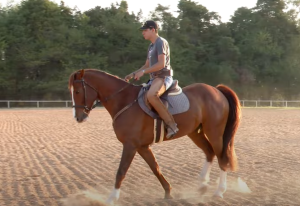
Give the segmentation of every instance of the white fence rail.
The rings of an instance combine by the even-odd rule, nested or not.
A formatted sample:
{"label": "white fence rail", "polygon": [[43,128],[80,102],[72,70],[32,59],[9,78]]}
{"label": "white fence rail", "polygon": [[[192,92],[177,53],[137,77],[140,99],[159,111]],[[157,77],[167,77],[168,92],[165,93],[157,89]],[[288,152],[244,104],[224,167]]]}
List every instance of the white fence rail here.
{"label": "white fence rail", "polygon": [[296,101],[278,100],[240,100],[242,108],[243,107],[300,107],[300,101]]}
{"label": "white fence rail", "polygon": [[11,108],[34,107],[38,108],[43,107],[69,107],[72,105],[72,101],[56,100],[16,100],[0,100],[0,108]]}
{"label": "white fence rail", "polygon": [[[30,107],[35,108],[58,107],[71,107],[72,103],[72,101],[64,100],[16,100],[0,100],[0,108],[26,108]],[[240,100],[242,108],[243,107],[300,107],[300,100],[298,101],[277,100]]]}

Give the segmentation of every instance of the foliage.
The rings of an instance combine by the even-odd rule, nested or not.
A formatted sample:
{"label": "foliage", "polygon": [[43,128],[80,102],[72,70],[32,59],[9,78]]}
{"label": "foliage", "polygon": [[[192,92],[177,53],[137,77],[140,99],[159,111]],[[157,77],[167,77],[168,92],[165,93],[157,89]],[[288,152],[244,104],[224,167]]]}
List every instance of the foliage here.
{"label": "foliage", "polygon": [[[178,16],[174,16],[167,6],[159,4],[151,14],[151,18],[159,22],[161,26],[159,34],[168,40],[171,48],[171,65],[174,70],[174,78],[178,79],[181,86],[185,86],[192,83],[201,82],[215,86],[220,83],[229,85],[236,91],[241,99],[267,99],[279,96],[286,99],[300,98],[300,62],[299,58],[300,46],[299,23],[299,0],[258,0],[254,8],[238,8],[232,16],[229,22],[222,22],[218,14],[197,3],[190,0],[179,0],[178,5]],[[107,8],[96,7],[84,12],[69,8],[61,1],[60,5],[48,0],[26,0],[18,5],[4,7],[0,7],[0,59],[0,95],[0,99],[70,99],[67,89],[67,83],[70,73],[81,68],[93,68],[100,69],[121,77],[141,67],[145,62],[147,48],[150,42],[145,41],[138,29],[145,19],[141,11],[137,15],[128,13],[128,5],[126,1],[114,4]],[[148,76],[144,76],[142,81],[147,81]]]}

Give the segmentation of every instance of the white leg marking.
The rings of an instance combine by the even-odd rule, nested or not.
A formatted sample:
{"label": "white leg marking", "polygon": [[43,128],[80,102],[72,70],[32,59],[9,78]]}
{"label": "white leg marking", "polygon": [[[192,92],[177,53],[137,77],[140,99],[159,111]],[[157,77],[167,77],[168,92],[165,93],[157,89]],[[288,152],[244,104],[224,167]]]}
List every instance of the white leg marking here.
{"label": "white leg marking", "polygon": [[[71,90],[72,98],[72,102],[73,106],[75,106],[74,95],[74,89],[72,85]],[[73,107],[73,116],[75,119],[75,107]]]}
{"label": "white leg marking", "polygon": [[106,202],[106,203],[111,204],[115,201],[117,201],[119,199],[120,193],[120,189],[116,189],[114,188],[112,192]]}
{"label": "white leg marking", "polygon": [[227,188],[227,172],[226,172],[222,170],[221,169],[220,175],[220,179],[218,188],[216,192],[215,191],[215,196],[223,198],[223,194],[224,194]]}
{"label": "white leg marking", "polygon": [[201,183],[205,183],[207,184],[209,182],[210,178],[210,173],[212,165],[212,164],[213,163],[209,162],[206,161],[200,174],[200,177]]}
{"label": "white leg marking", "polygon": [[208,187],[208,183],[210,179],[210,175],[212,164],[213,163],[209,162],[206,161],[199,176],[200,176],[200,185],[199,189],[202,194],[203,194],[207,191]]}

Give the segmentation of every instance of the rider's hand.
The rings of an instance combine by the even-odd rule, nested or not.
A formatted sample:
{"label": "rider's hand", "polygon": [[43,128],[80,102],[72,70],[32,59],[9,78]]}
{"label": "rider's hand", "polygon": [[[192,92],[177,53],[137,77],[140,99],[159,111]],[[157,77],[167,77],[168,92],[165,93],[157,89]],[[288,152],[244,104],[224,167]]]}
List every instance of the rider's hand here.
{"label": "rider's hand", "polygon": [[127,81],[127,82],[132,78],[134,77],[134,73],[132,73],[130,74],[125,77],[125,81]]}
{"label": "rider's hand", "polygon": [[139,80],[144,74],[144,72],[143,71],[139,71],[135,74],[134,78],[137,80]]}

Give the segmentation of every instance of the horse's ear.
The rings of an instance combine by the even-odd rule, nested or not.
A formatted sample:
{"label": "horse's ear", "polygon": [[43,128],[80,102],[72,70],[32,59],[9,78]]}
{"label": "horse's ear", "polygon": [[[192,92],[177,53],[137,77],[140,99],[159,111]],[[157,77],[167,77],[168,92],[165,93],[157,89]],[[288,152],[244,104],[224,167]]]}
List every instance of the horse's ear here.
{"label": "horse's ear", "polygon": [[85,70],[84,72],[84,69],[81,69],[80,72],[80,78],[83,78]]}

